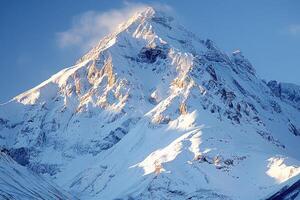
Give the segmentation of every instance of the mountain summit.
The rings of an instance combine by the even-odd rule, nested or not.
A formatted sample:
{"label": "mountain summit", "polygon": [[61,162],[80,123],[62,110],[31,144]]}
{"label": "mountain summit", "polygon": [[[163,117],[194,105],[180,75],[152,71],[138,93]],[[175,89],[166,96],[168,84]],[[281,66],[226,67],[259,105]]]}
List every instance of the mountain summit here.
{"label": "mountain summit", "polygon": [[[177,23],[175,19],[149,7],[136,14],[103,39],[74,65],[59,72],[36,87],[17,96],[7,103],[0,106],[0,136],[1,156],[5,162],[5,168],[0,168],[0,185],[6,184],[8,178],[4,175],[11,172],[12,185],[0,190],[0,197],[22,199],[40,198],[39,193],[43,188],[36,191],[24,184],[24,179],[30,179],[29,173],[42,183],[46,182],[55,183],[56,196],[46,198],[55,199],[60,195],[65,199],[76,197],[80,199],[137,199],[141,200],[160,199],[266,199],[284,187],[288,187],[300,179],[300,108],[300,86],[272,81],[267,83],[259,78],[250,62],[239,50],[229,55],[220,50],[212,40],[199,38]],[[14,175],[12,168],[17,166],[23,170]],[[299,191],[299,187],[291,191],[296,198]],[[287,199],[291,192],[282,197]],[[47,191],[50,184],[44,184]]]}

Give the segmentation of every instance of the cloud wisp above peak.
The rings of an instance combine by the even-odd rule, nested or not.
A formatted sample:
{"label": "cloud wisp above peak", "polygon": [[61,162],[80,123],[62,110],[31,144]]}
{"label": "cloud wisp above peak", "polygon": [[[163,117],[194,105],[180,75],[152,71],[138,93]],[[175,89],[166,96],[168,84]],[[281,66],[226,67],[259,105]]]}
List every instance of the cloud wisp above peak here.
{"label": "cloud wisp above peak", "polygon": [[[59,47],[63,49],[70,47],[78,47],[81,52],[85,52],[92,47],[97,44],[101,38],[110,33],[114,31],[116,27],[130,17],[135,13],[144,9],[150,5],[143,4],[135,4],[127,2],[124,2],[124,6],[119,9],[113,9],[103,12],[89,10],[79,15],[73,17],[72,23],[70,28],[64,31],[57,33],[57,40]],[[160,10],[169,11],[172,9],[168,5],[162,4],[155,4],[154,7]]]}
{"label": "cloud wisp above peak", "polygon": [[57,33],[57,38],[59,47],[64,48],[71,47],[75,47],[73,46],[79,47],[82,51],[86,51],[98,42],[102,37],[111,32],[121,23],[132,15],[137,11],[144,8],[146,5],[138,4],[129,4],[124,7],[120,9],[113,9],[105,12],[91,11],[87,11],[79,15],[73,17],[72,24],[70,28],[62,32]]}

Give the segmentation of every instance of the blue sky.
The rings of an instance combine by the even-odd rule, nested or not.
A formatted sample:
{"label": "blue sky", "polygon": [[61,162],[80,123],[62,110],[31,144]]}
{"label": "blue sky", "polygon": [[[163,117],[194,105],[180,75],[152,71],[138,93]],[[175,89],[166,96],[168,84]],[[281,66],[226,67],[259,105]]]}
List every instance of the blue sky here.
{"label": "blue sky", "polygon": [[[130,15],[134,10],[146,5],[153,4],[153,1],[95,0],[47,0],[43,1],[35,0],[18,1],[14,0],[1,0],[0,8],[0,102],[4,102],[16,95],[38,84],[60,70],[71,65],[93,44],[113,28],[116,24]],[[260,77],[269,80],[273,79],[300,84],[300,0],[254,0],[250,1],[226,0],[174,0],[172,1],[155,1],[155,5],[163,8],[174,14],[183,25],[203,38],[209,38],[215,41],[220,48],[229,53],[239,48],[255,67]]]}

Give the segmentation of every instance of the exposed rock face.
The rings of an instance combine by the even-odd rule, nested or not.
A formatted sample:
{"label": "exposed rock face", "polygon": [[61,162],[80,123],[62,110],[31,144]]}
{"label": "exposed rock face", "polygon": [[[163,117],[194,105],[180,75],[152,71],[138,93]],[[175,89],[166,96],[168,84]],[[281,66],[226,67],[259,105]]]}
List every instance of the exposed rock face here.
{"label": "exposed rock face", "polygon": [[[288,181],[300,174],[299,135],[300,119],[298,86],[274,82],[266,83],[259,78],[250,62],[238,50],[229,56],[218,48],[214,41],[200,39],[180,25],[172,18],[151,8],[147,8],[119,26],[117,30],[104,38],[92,49],[72,66],[61,71],[36,87],[19,95],[7,103],[0,106],[0,147],[15,161],[14,165],[23,166],[42,177],[48,177],[59,186],[74,193],[83,199],[207,199],[262,199],[280,189]],[[0,170],[0,181],[4,172]]]}
{"label": "exposed rock face", "polygon": [[22,148],[15,149],[11,149],[7,150],[8,149],[2,149],[1,151],[6,153],[7,154],[14,160],[18,163],[23,166],[25,166],[29,164],[30,154],[28,149],[24,147],[20,147]]}
{"label": "exposed rock face", "polygon": [[270,88],[275,96],[278,97],[287,102],[298,109],[300,109],[300,86],[294,85],[296,84],[284,83],[280,83],[274,80],[267,83],[267,84]]}
{"label": "exposed rock face", "polygon": [[267,84],[270,88],[275,96],[277,97],[281,97],[281,85],[280,83],[276,83],[278,82],[274,80],[267,83]]}
{"label": "exposed rock face", "polygon": [[246,72],[253,74],[251,75],[255,75],[255,70],[252,65],[249,61],[249,60],[246,59],[241,52],[241,51],[238,50],[232,53],[232,59],[235,64],[239,69],[241,71],[248,71]]}
{"label": "exposed rock face", "polygon": [[140,62],[152,63],[157,62],[155,61],[159,58],[162,59],[166,59],[167,57],[167,53],[165,52],[166,50],[161,47],[143,47],[141,51],[138,56]]}

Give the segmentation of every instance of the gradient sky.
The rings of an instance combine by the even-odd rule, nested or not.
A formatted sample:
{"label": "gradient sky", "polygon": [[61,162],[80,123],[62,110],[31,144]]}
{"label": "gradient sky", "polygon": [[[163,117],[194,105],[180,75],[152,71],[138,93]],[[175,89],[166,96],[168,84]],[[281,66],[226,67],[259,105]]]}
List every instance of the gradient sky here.
{"label": "gradient sky", "polygon": [[[153,1],[95,0],[46,0],[42,1],[38,0],[0,0],[0,104],[24,91],[33,87],[65,67],[71,66],[89,46],[105,34],[110,31],[113,25],[128,16],[137,7],[147,4],[153,4]],[[275,79],[281,81],[296,83],[300,85],[300,0],[253,0],[249,1],[231,0],[174,0],[172,1],[156,1],[154,5],[169,9],[183,25],[203,38],[209,38],[215,41],[220,48],[229,53],[239,48],[253,64],[261,78],[268,80]],[[110,18],[112,22],[107,23]]]}

